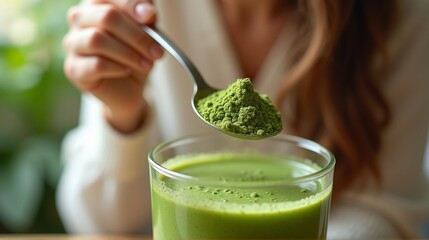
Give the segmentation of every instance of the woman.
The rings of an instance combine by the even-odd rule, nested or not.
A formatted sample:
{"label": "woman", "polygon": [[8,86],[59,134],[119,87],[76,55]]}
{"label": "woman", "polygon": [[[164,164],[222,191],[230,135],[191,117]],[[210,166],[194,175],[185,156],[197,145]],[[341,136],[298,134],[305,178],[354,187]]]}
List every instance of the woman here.
{"label": "woman", "polygon": [[69,79],[84,93],[80,126],[68,134],[64,142],[65,169],[58,191],[59,210],[68,231],[77,233],[120,232],[130,233],[143,231],[150,224],[150,203],[146,159],[147,149],[160,142],[188,134],[213,131],[196,117],[190,105],[192,85],[183,69],[138,27],[142,24],[155,24],[172,38],[190,56],[211,86],[223,88],[240,77],[251,77],[256,89],[275,99],[284,119],[284,132],[312,139],[331,149],[337,158],[337,166],[335,171],[334,200],[328,232],[328,238],[404,238],[421,236],[422,224],[429,215],[429,185],[422,170],[429,119],[429,70],[425,65],[429,60],[428,3],[422,0],[403,1],[351,1],[331,0],[319,1],[193,0],[169,1],[119,0],[87,0],[69,11],[70,30],[64,41],[67,52],[65,71]]}

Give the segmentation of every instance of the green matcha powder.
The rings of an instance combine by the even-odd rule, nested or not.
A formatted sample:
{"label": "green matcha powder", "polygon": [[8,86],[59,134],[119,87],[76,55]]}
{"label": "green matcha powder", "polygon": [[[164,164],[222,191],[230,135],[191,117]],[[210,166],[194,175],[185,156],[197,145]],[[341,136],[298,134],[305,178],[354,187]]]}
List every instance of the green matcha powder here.
{"label": "green matcha powder", "polygon": [[279,133],[282,129],[281,115],[276,109],[270,100],[267,95],[261,94],[254,90],[253,86],[249,78],[238,79],[238,80],[230,85],[227,89],[218,91],[198,101],[196,107],[198,111],[204,119],[224,130],[236,133],[248,135],[256,135],[261,136]]}

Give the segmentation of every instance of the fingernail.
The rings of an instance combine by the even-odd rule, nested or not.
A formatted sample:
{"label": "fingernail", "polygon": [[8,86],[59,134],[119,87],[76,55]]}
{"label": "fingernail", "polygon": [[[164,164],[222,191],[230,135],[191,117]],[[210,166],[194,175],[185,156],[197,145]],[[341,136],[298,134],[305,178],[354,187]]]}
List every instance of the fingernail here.
{"label": "fingernail", "polygon": [[68,13],[69,21],[71,23],[76,23],[78,20],[79,14],[77,10],[77,7],[74,7],[70,9]]}
{"label": "fingernail", "polygon": [[78,13],[75,11],[76,12],[72,12],[70,16],[70,19],[72,23],[78,22],[77,21],[78,17]]}
{"label": "fingernail", "polygon": [[151,46],[150,51],[151,56],[155,58],[160,58],[163,54],[163,50],[159,45],[155,44]]}
{"label": "fingernail", "polygon": [[132,73],[131,69],[127,67],[124,67],[123,70],[124,73],[128,75]]}
{"label": "fingernail", "polygon": [[140,64],[144,70],[146,70],[150,69],[151,65],[151,64],[148,60],[144,59],[143,58],[140,62]]}
{"label": "fingernail", "polygon": [[150,5],[142,3],[138,3],[135,7],[135,12],[141,21],[146,21],[151,17],[153,13],[152,8]]}

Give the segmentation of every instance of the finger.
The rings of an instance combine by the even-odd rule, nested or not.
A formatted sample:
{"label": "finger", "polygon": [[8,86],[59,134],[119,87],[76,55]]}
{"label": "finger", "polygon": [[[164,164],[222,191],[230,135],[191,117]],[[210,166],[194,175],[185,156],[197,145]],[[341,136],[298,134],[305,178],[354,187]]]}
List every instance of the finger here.
{"label": "finger", "polygon": [[106,31],[113,36],[131,47],[147,58],[153,60],[160,58],[163,54],[162,48],[149,36],[141,29],[141,27],[124,14],[116,7],[110,4],[100,4],[96,5],[89,5],[85,8],[81,7],[78,11],[78,13],[71,16],[72,25],[76,27],[83,28],[94,27],[102,29]]}
{"label": "finger", "polygon": [[68,55],[65,61],[64,67],[64,71],[69,80],[80,89],[84,91],[90,91],[96,88],[100,83],[102,79],[121,78],[126,77],[131,75],[129,69],[105,58],[92,56],[88,56]]}
{"label": "finger", "polygon": [[122,65],[127,66],[139,72],[146,73],[152,68],[152,61],[141,56],[135,51],[122,43],[108,34],[102,32],[95,28],[87,28],[79,31],[73,31],[66,35],[64,39],[64,46],[68,51],[78,55],[98,55],[107,58],[112,61],[114,61]]}

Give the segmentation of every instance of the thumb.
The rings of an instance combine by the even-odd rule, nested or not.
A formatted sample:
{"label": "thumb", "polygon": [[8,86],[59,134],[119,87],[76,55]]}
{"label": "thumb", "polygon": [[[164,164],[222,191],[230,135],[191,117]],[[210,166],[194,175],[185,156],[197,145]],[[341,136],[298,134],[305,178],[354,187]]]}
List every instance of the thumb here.
{"label": "thumb", "polygon": [[155,23],[156,19],[156,10],[153,4],[149,2],[145,1],[147,2],[138,2],[134,5],[133,12],[133,16],[135,20],[142,24],[148,24],[150,25]]}
{"label": "thumb", "polygon": [[150,25],[154,24],[156,20],[157,11],[151,0],[86,0],[87,2],[98,3],[109,3],[114,5],[123,11],[129,16],[137,22],[141,24],[145,24]]}

